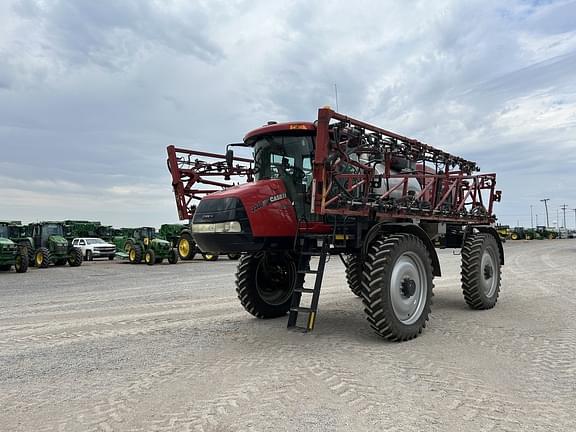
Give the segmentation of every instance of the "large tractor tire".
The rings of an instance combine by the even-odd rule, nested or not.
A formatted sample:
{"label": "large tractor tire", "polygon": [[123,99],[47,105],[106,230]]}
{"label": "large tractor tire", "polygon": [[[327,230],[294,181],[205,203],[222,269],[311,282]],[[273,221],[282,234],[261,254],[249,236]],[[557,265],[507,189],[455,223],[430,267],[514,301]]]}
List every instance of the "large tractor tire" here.
{"label": "large tractor tire", "polygon": [[417,337],[425,327],[429,317],[433,293],[433,277],[431,261],[427,248],[419,238],[410,234],[399,233],[387,236],[383,236],[375,240],[370,247],[363,266],[362,283],[363,297],[367,319],[377,334],[391,341],[405,341]]}
{"label": "large tractor tire", "polygon": [[168,262],[171,264],[176,264],[178,261],[179,256],[175,249],[170,249],[168,256]]}
{"label": "large tractor tire", "polygon": [[139,264],[142,260],[142,255],[143,255],[141,246],[139,245],[133,245],[129,250],[128,254],[129,256],[129,262],[132,264]]}
{"label": "large tractor tire", "polygon": [[478,310],[489,309],[494,307],[499,296],[501,280],[501,260],[500,251],[496,240],[492,235],[485,233],[475,233],[467,237],[463,246],[461,256],[462,256],[461,275],[462,287],[465,300],[470,308]]}
{"label": "large tractor tire", "polygon": [[34,255],[34,259],[35,265],[38,268],[46,268],[49,266],[51,259],[49,248],[41,247],[36,250],[36,251]]}
{"label": "large tractor tire", "polygon": [[83,261],[83,255],[81,249],[73,247],[69,252],[68,257],[68,262],[69,266],[74,267],[81,266],[81,265]]}
{"label": "large tractor tire", "polygon": [[514,232],[511,235],[511,239],[514,240],[518,240],[519,238],[519,237],[518,233]]}
{"label": "large tractor tire", "polygon": [[206,261],[216,261],[219,259],[219,255],[218,254],[206,253],[202,253],[203,259]]}
{"label": "large tractor tire", "polygon": [[196,254],[196,247],[195,243],[190,234],[185,232],[181,236],[178,242],[178,252],[180,259],[185,260],[192,260]]}
{"label": "large tractor tire", "polygon": [[349,255],[346,261],[346,277],[348,285],[352,293],[359,297],[363,296],[362,295],[361,283],[362,273],[362,264],[361,259],[359,255]]}
{"label": "large tractor tire", "polygon": [[146,252],[144,258],[145,259],[145,263],[150,266],[156,264],[156,258],[154,250],[150,249],[147,251]]}
{"label": "large tractor tire", "polygon": [[25,248],[20,250],[20,251],[16,257],[14,266],[17,273],[24,273],[28,271],[29,263],[28,253],[26,249],[27,248]]}
{"label": "large tractor tire", "polygon": [[251,314],[258,318],[274,318],[284,316],[289,310],[295,287],[302,287],[304,282],[304,274],[297,274],[297,264],[295,258],[287,253],[257,253],[253,254],[243,255],[240,259],[236,276],[236,290],[242,306]]}

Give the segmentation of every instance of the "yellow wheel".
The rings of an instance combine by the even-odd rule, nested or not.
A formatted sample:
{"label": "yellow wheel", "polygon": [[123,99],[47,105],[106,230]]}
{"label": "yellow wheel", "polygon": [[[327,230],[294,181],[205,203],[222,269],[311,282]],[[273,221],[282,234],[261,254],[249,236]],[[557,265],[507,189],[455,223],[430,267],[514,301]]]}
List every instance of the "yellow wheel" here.
{"label": "yellow wheel", "polygon": [[42,251],[38,251],[35,258],[36,265],[37,267],[41,267],[43,262],[43,254],[40,252]]}
{"label": "yellow wheel", "polygon": [[183,238],[179,240],[178,249],[178,250],[181,257],[186,257],[189,255],[190,251],[190,243],[187,239]]}
{"label": "yellow wheel", "polygon": [[519,237],[517,233],[516,234],[515,232],[511,234],[511,239],[514,240],[518,240]]}
{"label": "yellow wheel", "polygon": [[153,250],[150,250],[145,253],[145,261],[147,265],[154,265],[156,262],[155,254]]}
{"label": "yellow wheel", "polygon": [[134,248],[131,248],[129,253],[129,257],[130,261],[134,262],[136,258],[136,252]]}

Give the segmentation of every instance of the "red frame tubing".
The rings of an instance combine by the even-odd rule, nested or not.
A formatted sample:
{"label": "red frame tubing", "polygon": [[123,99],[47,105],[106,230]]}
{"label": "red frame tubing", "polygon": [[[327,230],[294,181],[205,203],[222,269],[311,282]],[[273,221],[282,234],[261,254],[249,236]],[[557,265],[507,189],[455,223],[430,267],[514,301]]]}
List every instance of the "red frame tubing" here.
{"label": "red frame tubing", "polygon": [[[325,214],[368,217],[371,213],[381,220],[416,218],[427,220],[479,224],[490,224],[497,218],[492,214],[494,201],[499,201],[501,192],[496,190],[496,174],[471,174],[478,169],[475,163],[450,154],[420,142],[335,112],[329,108],[320,108],[318,113],[316,145],[313,174],[313,189],[312,212],[319,214]],[[361,154],[378,155],[384,168],[383,174],[377,174],[381,181],[387,184],[392,180],[396,182],[375,199],[371,185],[376,175],[375,168],[358,161]],[[420,168],[395,174],[391,172],[391,162],[394,158],[407,160]],[[423,189],[415,195],[410,196],[408,188],[410,179],[416,179]],[[424,208],[412,206],[428,195],[430,199]],[[401,196],[394,205],[389,205],[391,194],[401,192]],[[346,166],[353,167],[354,173],[346,172]],[[355,150],[351,144],[353,140],[360,150]],[[358,160],[351,159],[350,155],[355,153]],[[435,165],[437,169],[433,170],[426,163]],[[352,197],[351,192],[358,190],[357,196]],[[483,198],[483,191],[487,197],[487,203]],[[403,200],[409,204],[402,205]]]}

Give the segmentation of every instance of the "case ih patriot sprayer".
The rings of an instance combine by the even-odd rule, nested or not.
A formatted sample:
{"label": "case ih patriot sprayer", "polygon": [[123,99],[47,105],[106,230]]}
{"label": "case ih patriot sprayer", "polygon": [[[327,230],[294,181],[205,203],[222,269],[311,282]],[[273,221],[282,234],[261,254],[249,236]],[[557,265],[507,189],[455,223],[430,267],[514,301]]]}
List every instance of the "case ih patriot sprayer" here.
{"label": "case ih patriot sprayer", "polygon": [[[236,276],[236,289],[241,303],[248,312],[259,318],[279,317],[289,313],[288,326],[310,331],[314,326],[325,263],[329,255],[340,255],[346,265],[347,282],[353,293],[362,297],[368,322],[380,336],[397,341],[409,340],[421,333],[429,317],[434,277],[442,274],[434,244],[462,249],[461,280],[465,301],[473,309],[490,309],[496,304],[500,289],[501,267],[504,262],[502,244],[494,227],[493,203],[500,200],[495,174],[475,174],[479,169],[476,164],[417,141],[348,117],[322,107],[315,122],[270,123],[247,134],[241,144],[229,145],[225,156],[168,146],[168,162],[180,219],[191,219],[194,238],[201,249],[221,253],[243,253]],[[235,157],[230,145],[252,147],[253,159]],[[306,289],[303,278],[307,273],[315,277],[314,283]],[[236,186],[232,182],[241,175],[247,182]],[[317,256],[316,269],[311,263],[311,256]]]}

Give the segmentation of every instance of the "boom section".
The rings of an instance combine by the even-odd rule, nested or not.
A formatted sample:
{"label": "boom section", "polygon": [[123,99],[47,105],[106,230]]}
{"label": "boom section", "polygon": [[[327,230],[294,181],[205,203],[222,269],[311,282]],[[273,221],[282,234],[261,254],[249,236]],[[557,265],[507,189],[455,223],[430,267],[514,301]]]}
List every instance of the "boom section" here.
{"label": "boom section", "polygon": [[435,221],[457,222],[467,224],[485,224],[494,222],[493,207],[494,202],[500,201],[501,192],[496,190],[496,177],[495,173],[475,174],[479,169],[476,163],[453,155],[416,140],[380,128],[335,112],[328,108],[321,108],[318,113],[316,142],[313,169],[312,200],[312,212],[321,215],[340,215],[354,217],[366,217],[379,220],[417,219]]}
{"label": "boom section", "polygon": [[254,171],[252,159],[205,152],[180,148],[170,145],[167,149],[168,157],[167,162],[172,178],[172,184],[180,220],[192,219],[197,203],[208,194],[235,186],[235,180],[244,176],[248,182],[254,181]]}

